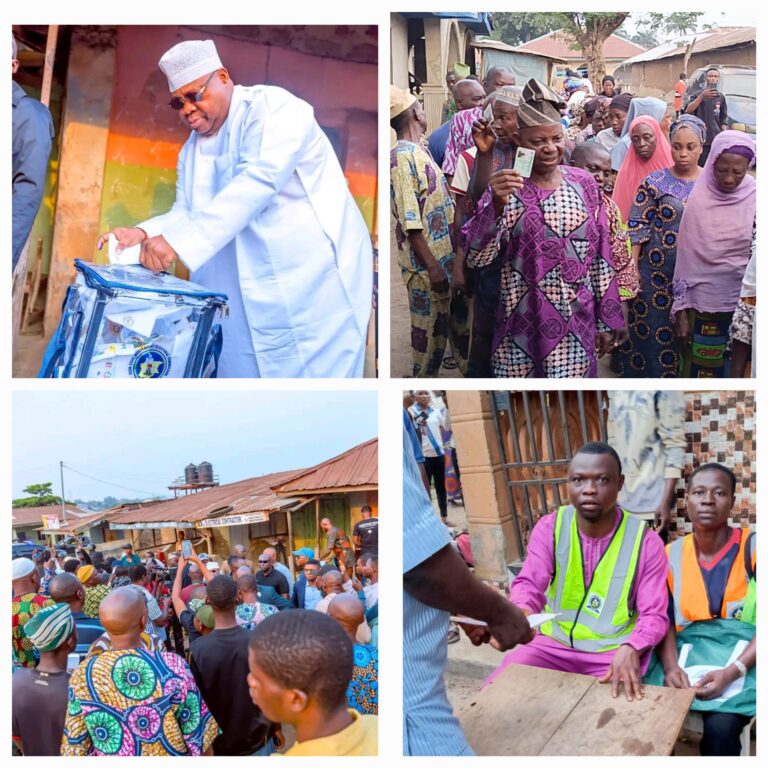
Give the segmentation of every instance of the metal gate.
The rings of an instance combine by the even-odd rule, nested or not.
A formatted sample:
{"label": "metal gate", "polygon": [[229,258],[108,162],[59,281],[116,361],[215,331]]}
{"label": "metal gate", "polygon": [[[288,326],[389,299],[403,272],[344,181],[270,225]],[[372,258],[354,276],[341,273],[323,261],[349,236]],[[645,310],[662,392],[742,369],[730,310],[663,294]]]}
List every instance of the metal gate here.
{"label": "metal gate", "polygon": [[567,467],[574,454],[585,444],[592,441],[606,441],[607,394],[603,390],[583,391],[490,391],[495,429],[506,478],[506,487],[519,551],[525,555],[529,534],[539,517],[568,500],[565,487]]}

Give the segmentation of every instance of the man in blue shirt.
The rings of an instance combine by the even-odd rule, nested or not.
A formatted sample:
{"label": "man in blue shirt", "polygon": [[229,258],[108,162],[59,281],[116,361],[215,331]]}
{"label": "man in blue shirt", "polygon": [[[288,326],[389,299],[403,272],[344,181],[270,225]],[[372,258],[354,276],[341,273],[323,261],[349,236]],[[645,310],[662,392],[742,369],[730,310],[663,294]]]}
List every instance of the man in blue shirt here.
{"label": "man in blue shirt", "polygon": [[322,593],[317,584],[317,579],[320,566],[319,560],[311,559],[304,566],[303,574],[304,578],[298,579],[295,584],[292,598],[294,607],[312,610],[323,597]]}
{"label": "man in blue shirt", "polygon": [[531,640],[534,635],[523,613],[500,594],[475,578],[450,544],[449,534],[435,514],[422,482],[406,427],[403,431],[403,569],[404,573],[403,616],[403,679],[409,682],[404,687],[403,715],[404,719],[404,753],[408,755],[473,755],[447,697],[444,679],[447,656],[446,638],[450,613],[464,615],[487,622],[492,646],[502,651]]}
{"label": "man in blue shirt", "polygon": [[118,565],[130,567],[132,566],[141,564],[141,560],[139,556],[133,553],[133,549],[132,544],[129,543],[122,546],[123,555],[117,562]]}

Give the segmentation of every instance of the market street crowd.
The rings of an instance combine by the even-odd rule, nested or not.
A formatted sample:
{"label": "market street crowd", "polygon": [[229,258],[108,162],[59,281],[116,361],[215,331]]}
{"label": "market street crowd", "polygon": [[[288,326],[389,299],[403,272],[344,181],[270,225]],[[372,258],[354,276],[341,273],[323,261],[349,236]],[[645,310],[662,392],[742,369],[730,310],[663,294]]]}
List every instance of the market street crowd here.
{"label": "market street crowd", "polygon": [[269,755],[278,750],[291,755],[377,755],[378,673],[378,521],[367,507],[351,538],[327,520],[321,521],[328,545],[322,564],[309,547],[294,551],[295,575],[279,559],[271,546],[258,554],[256,569],[239,544],[222,564],[191,549],[169,554],[167,564],[150,552],[143,562],[128,544],[119,560],[81,550],[72,558],[51,546],[33,559],[23,557],[12,560],[12,648],[13,652],[12,711],[14,753],[28,755]]}

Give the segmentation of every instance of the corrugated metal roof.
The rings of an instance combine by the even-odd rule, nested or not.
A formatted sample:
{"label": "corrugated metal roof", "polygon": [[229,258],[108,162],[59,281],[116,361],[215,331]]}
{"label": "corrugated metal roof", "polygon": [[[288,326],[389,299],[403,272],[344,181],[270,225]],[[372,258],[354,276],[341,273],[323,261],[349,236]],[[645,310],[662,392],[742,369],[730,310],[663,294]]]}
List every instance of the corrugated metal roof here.
{"label": "corrugated metal roof", "polygon": [[[697,34],[695,43],[692,50],[692,54],[703,53],[707,51],[747,44],[756,40],[756,27],[722,27]],[[684,55],[689,40],[663,44],[626,60],[621,65],[640,63],[672,57]]]}
{"label": "corrugated metal roof", "polygon": [[207,518],[209,514],[221,510],[227,510],[230,514],[258,511],[263,500],[273,495],[272,487],[296,475],[297,470],[279,472],[222,485],[159,503],[115,513],[110,519],[110,523],[120,524],[143,523],[167,523],[180,522],[193,523]]}
{"label": "corrugated metal roof", "polygon": [[[61,505],[54,505],[50,506],[46,506],[19,508],[12,508],[12,528],[36,525],[42,525],[42,515],[56,515],[61,519]],[[65,504],[66,512],[75,516],[83,517],[88,514],[74,505]]]}
{"label": "corrugated metal roof", "polygon": [[[532,51],[569,60],[581,57],[582,52],[571,47],[576,44],[573,38],[562,30],[557,30],[529,41],[519,46],[518,50],[526,49]],[[603,55],[605,59],[618,59],[622,60],[646,50],[642,47],[625,39],[613,34],[603,43]]]}
{"label": "corrugated metal roof", "polygon": [[274,486],[277,493],[281,495],[328,491],[336,489],[355,487],[378,487],[378,439],[374,438],[309,469],[296,473],[288,480]]}
{"label": "corrugated metal roof", "polygon": [[476,37],[470,44],[472,48],[491,49],[517,54],[542,58],[560,63],[565,63],[566,59],[531,50],[525,50],[519,47],[512,46],[501,41],[483,37]]}

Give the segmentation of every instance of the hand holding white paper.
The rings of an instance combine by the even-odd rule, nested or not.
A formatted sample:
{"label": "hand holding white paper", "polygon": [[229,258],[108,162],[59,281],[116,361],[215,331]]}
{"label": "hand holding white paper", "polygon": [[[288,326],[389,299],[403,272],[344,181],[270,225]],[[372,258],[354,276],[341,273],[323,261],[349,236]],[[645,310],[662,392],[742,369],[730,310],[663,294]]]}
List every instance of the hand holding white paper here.
{"label": "hand holding white paper", "polygon": [[536,628],[545,623],[560,615],[560,613],[540,613],[538,614],[532,614],[527,617],[529,625],[532,629]]}
{"label": "hand holding white paper", "polygon": [[[529,615],[527,618],[530,628],[535,628],[560,615],[560,613],[542,613]],[[450,616],[450,620],[462,624],[477,626],[488,626],[487,622],[460,615]]]}
{"label": "hand holding white paper", "polygon": [[116,264],[125,265],[138,264],[140,261],[140,244],[123,248],[119,253],[117,247],[119,243],[114,234],[110,233],[108,239],[108,258],[110,264]]}

